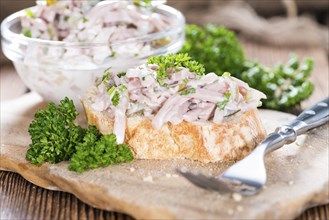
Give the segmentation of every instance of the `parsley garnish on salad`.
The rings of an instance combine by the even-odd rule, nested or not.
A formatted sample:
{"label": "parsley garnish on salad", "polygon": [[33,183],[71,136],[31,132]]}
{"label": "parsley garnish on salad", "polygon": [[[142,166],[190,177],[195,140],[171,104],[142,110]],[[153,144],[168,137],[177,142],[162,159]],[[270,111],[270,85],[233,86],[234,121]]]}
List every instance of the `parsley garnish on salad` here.
{"label": "parsley garnish on salad", "polygon": [[146,8],[151,6],[151,4],[152,0],[135,0],[133,1],[134,5],[135,5],[139,7],[143,7]]}
{"label": "parsley garnish on salad", "polygon": [[220,110],[224,110],[225,107],[228,103],[230,99],[231,95],[231,94],[230,92],[226,92],[225,95],[225,100],[221,102],[218,102],[217,104],[217,108]]}
{"label": "parsley garnish on salad", "polygon": [[117,145],[115,135],[112,134],[103,136],[94,126],[89,126],[85,129],[75,124],[74,122],[78,114],[75,108],[73,101],[65,97],[57,107],[54,103],[50,103],[43,111],[42,109],[37,112],[34,119],[30,125],[28,131],[31,137],[32,142],[30,145],[25,158],[33,164],[41,164],[44,162],[57,163],[63,161],[70,161],[69,169],[74,171],[81,172],[88,169],[107,166],[111,164],[131,161],[133,157],[132,153],[127,145]]}
{"label": "parsley garnish on salad", "polygon": [[205,69],[203,65],[194,60],[187,54],[169,54],[166,56],[158,56],[152,57],[148,59],[147,64],[154,64],[158,65],[158,69],[156,70],[157,74],[157,78],[164,79],[168,77],[168,71],[170,68],[176,71],[180,70],[176,68],[183,67],[188,68],[190,71],[195,73],[199,75],[203,75],[205,71]]}
{"label": "parsley garnish on salad", "polygon": [[113,105],[116,106],[119,104],[120,98],[120,93],[117,91],[115,91],[113,96],[111,100]]}
{"label": "parsley garnish on salad", "polygon": [[27,37],[31,38],[32,36],[31,30],[26,28],[23,28],[21,31],[22,34]]}
{"label": "parsley garnish on salad", "polygon": [[35,14],[30,10],[29,9],[25,9],[25,12],[27,16],[31,18],[35,18]]}
{"label": "parsley garnish on salad", "polygon": [[194,88],[189,88],[185,90],[180,94],[184,96],[185,96],[189,94],[195,93],[196,91],[196,89]]}
{"label": "parsley garnish on salad", "polygon": [[90,20],[85,17],[83,17],[83,23],[85,23],[89,21]]}
{"label": "parsley garnish on salad", "polygon": [[110,79],[111,75],[110,69],[112,68],[110,67],[108,68],[104,71],[104,75],[102,77],[102,81]]}
{"label": "parsley garnish on salad", "polygon": [[126,72],[121,72],[117,73],[117,76],[120,78],[126,75]]}
{"label": "parsley garnish on salad", "polygon": [[122,85],[117,88],[118,87],[113,86],[108,90],[108,94],[111,98],[112,103],[115,107],[116,106],[119,104],[120,100],[120,93],[125,91],[128,89],[123,85]]}

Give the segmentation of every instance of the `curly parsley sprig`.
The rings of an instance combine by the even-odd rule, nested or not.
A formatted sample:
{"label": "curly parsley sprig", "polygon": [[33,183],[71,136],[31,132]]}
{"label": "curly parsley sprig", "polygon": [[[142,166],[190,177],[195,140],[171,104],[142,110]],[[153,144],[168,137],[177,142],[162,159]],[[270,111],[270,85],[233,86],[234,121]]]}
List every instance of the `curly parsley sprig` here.
{"label": "curly parsley sprig", "polygon": [[209,25],[202,27],[195,25],[186,25],[186,41],[180,52],[187,53],[194,59],[205,65],[206,73],[211,72],[221,75],[225,72],[230,72],[233,76],[243,80],[252,87],[261,91],[266,94],[267,98],[264,102],[263,107],[272,109],[283,110],[288,110],[294,107],[307,98],[312,94],[314,86],[309,79],[313,66],[313,60],[307,57],[301,65],[297,56],[292,56],[286,65],[282,64],[276,67],[267,67],[257,62],[245,60],[244,53],[241,45],[233,32],[221,26],[215,25]]}
{"label": "curly parsley sprig", "polygon": [[233,32],[221,26],[213,25],[206,25],[205,27],[201,27],[196,25],[186,25],[185,32],[186,36],[186,40],[184,45],[180,52],[181,53],[188,53],[188,55],[192,57],[192,59],[196,60],[204,65],[207,73],[214,72],[219,75],[225,72],[229,72],[233,74],[239,73],[242,71],[244,63],[244,53],[242,48],[238,40]]}
{"label": "curly parsley sprig", "polygon": [[94,132],[90,132],[84,137],[82,142],[77,145],[77,151],[72,157],[70,161],[69,169],[78,172],[82,172],[88,169],[92,169],[100,167],[106,167],[112,164],[116,164],[125,162],[132,161],[134,158],[128,145],[123,144],[119,145],[116,145],[116,135],[112,134],[101,136]]}
{"label": "curly parsley sprig", "polygon": [[75,147],[82,139],[85,134],[85,130],[79,126],[74,125],[74,121],[78,114],[76,111],[72,100],[66,98],[61,101],[58,107],[53,103],[50,103],[45,110],[40,110],[35,114],[35,118],[30,125],[28,131],[31,137],[32,142],[26,156],[27,160],[34,164],[40,164],[44,162],[57,163],[61,161],[68,160],[76,151]]}
{"label": "curly parsley sprig", "polygon": [[196,73],[198,75],[203,75],[205,71],[205,69],[203,65],[194,60],[187,54],[181,53],[183,54],[169,54],[165,56],[160,56],[150,57],[147,62],[147,64],[154,64],[158,65],[158,69],[156,70],[158,79],[164,79],[168,77],[168,73],[169,69],[176,71],[178,71],[178,67],[183,67],[187,68],[192,72]]}
{"label": "curly parsley sprig", "polygon": [[312,93],[314,89],[314,85],[308,79],[313,68],[313,60],[307,57],[301,64],[296,55],[292,55],[286,65],[281,64],[276,67],[271,68],[252,61],[245,62],[245,71],[238,77],[247,82],[250,86],[263,92],[267,95],[267,99],[262,101],[264,107],[272,109],[283,110],[287,110],[292,107],[298,105],[302,101],[308,98]]}
{"label": "curly parsley sprig", "polygon": [[69,169],[74,171],[81,172],[85,170],[117,163],[128,162],[133,159],[132,153],[127,145],[117,145],[115,135],[112,134],[103,136],[94,126],[89,126],[85,129],[75,124],[74,122],[78,114],[75,108],[73,101],[67,98],[61,100],[58,106],[53,103],[48,104],[45,110],[40,110],[35,114],[35,118],[30,125],[28,131],[31,137],[32,142],[30,145],[25,158],[33,164],[41,164],[44,162],[56,163],[70,160]]}

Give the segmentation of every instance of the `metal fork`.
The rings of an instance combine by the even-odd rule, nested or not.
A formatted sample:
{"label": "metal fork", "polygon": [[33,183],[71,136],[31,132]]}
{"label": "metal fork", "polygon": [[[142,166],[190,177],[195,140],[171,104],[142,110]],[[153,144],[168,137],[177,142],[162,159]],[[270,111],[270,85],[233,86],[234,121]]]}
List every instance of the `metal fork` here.
{"label": "metal fork", "polygon": [[266,182],[267,177],[265,168],[264,159],[267,154],[280,148],[284,145],[294,142],[298,136],[314,128],[324,124],[329,121],[329,96],[327,98],[317,103],[309,109],[304,111],[288,125],[278,127],[273,134],[272,133],[262,142],[246,157],[230,167],[220,175],[215,177],[209,177],[199,173],[193,173],[185,169],[178,169],[177,171],[183,176],[191,182],[196,185],[203,188],[220,191],[221,192],[236,192],[245,195],[253,195],[261,191]]}

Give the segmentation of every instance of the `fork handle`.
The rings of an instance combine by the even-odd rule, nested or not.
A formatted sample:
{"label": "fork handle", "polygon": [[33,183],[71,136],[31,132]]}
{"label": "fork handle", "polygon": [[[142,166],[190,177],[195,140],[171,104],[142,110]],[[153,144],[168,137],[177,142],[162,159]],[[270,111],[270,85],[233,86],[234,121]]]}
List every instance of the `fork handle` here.
{"label": "fork handle", "polygon": [[259,151],[265,152],[265,156],[268,153],[280,148],[284,145],[294,142],[296,140],[297,136],[302,134],[311,129],[319,126],[329,121],[329,96],[327,98],[317,103],[310,108],[304,111],[295,119],[288,125],[281,126],[277,128],[275,132],[269,135],[262,143],[262,148],[259,149]]}
{"label": "fork handle", "polygon": [[321,125],[329,121],[329,97],[328,97],[323,100],[317,103],[308,109],[304,111],[294,120],[287,126],[291,128],[296,132],[297,136],[298,135],[302,134],[309,130]]}

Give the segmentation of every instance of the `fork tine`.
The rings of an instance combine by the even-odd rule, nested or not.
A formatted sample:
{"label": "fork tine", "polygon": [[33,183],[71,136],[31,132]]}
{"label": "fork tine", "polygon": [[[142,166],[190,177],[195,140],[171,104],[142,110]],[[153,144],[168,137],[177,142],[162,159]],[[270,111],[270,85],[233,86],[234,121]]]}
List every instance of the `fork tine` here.
{"label": "fork tine", "polygon": [[188,171],[184,170],[177,169],[178,174],[179,173],[187,179],[192,183],[197,186],[202,188],[214,190],[221,192],[232,192],[232,189],[229,188],[227,184],[228,183],[223,182],[216,178],[212,177],[208,177],[200,173],[196,174],[194,174]]}
{"label": "fork tine", "polygon": [[183,176],[192,183],[197,186],[206,189],[215,190],[221,192],[221,193],[236,192],[246,196],[250,196],[256,194],[259,190],[253,186],[245,184],[241,182],[234,180],[227,179],[222,177],[217,178],[213,177],[209,177],[204,175],[200,173],[195,174],[184,169],[177,169],[177,172]]}

